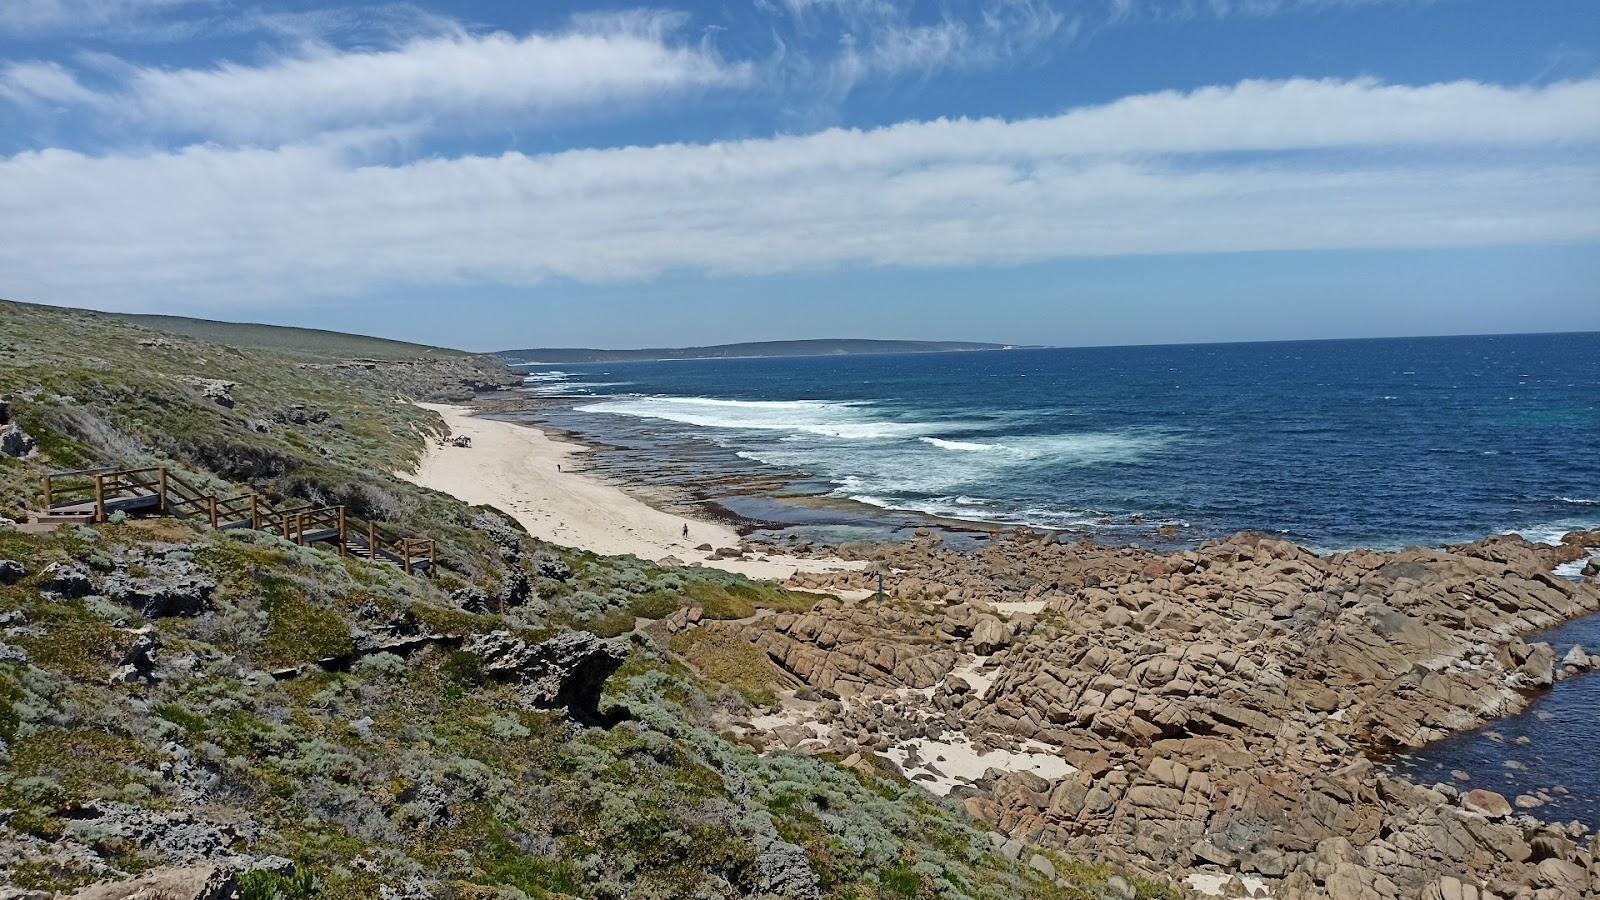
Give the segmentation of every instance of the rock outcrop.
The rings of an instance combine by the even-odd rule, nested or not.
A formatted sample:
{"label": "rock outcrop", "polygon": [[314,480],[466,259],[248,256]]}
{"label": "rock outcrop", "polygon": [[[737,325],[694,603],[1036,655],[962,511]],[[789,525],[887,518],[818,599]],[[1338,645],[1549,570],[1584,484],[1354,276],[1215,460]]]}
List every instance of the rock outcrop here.
{"label": "rock outcrop", "polygon": [[482,670],[486,675],[515,685],[521,700],[532,709],[565,708],[579,717],[595,717],[604,683],[626,660],[626,649],[616,642],[603,640],[588,632],[567,632],[543,642],[530,644],[504,631],[469,636],[463,641],[462,649],[483,658]]}
{"label": "rock outcrop", "polygon": [[[1600,887],[1584,828],[1542,824],[1495,793],[1413,784],[1375,769],[1368,751],[1416,747],[1523,707],[1527,695],[1591,664],[1580,650],[1558,660],[1550,645],[1523,641],[1524,635],[1600,609],[1600,588],[1550,575],[1554,565],[1574,559],[1590,536],[1553,549],[1508,536],[1442,549],[1347,553],[1324,558],[1285,542],[1248,534],[1170,555],[1018,534],[964,555],[924,537],[907,545],[842,548],[893,574],[891,603],[849,607],[823,603],[806,616],[773,616],[743,625],[747,637],[803,683],[837,701],[819,709],[831,737],[815,744],[842,755],[866,751],[909,762],[1004,834],[1167,876],[1199,868],[1262,881],[1279,898],[1449,896],[1572,897]],[[1064,778],[1002,769],[951,777],[953,764],[926,758],[928,743],[954,737],[980,751],[1044,744],[1071,766]],[[874,573],[796,575],[795,586],[824,590],[875,587]],[[982,686],[951,672],[967,653],[986,661]]]}

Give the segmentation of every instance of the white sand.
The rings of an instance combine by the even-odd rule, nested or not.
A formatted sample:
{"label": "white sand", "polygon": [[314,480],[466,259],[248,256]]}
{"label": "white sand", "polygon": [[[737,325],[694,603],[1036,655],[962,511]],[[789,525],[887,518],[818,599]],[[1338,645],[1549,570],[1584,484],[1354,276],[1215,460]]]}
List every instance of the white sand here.
{"label": "white sand", "polygon": [[[1028,771],[1054,782],[1077,770],[1059,756],[1055,748],[1031,739],[1025,742],[1021,751],[1014,752],[998,749],[980,753],[965,735],[952,732],[947,740],[916,738],[894,747],[881,755],[891,759],[900,765],[905,775],[934,794],[945,796],[957,785],[979,780],[989,767],[1010,772]],[[915,748],[921,763],[914,766],[909,764],[911,746]],[[932,778],[916,778],[920,773]]]}
{"label": "white sand", "polygon": [[1193,872],[1184,879],[1192,889],[1205,896],[1223,896],[1225,886],[1232,878],[1237,877],[1244,888],[1246,896],[1271,899],[1266,880],[1256,876],[1234,873],[1225,874],[1207,871]]}
{"label": "white sand", "polygon": [[992,604],[995,609],[1008,616],[1020,613],[1037,614],[1043,611],[1049,601],[1043,600],[1034,600],[1030,601],[997,601]]}
{"label": "white sand", "polygon": [[663,512],[593,477],[569,471],[571,459],[589,448],[553,439],[535,427],[474,417],[468,408],[433,404],[418,404],[442,416],[453,434],[471,437],[471,448],[432,445],[415,473],[396,473],[418,485],[445,492],[471,504],[490,504],[515,517],[534,536],[553,543],[589,550],[604,555],[632,555],[653,561],[671,556],[686,564],[698,563],[760,579],[785,580],[798,571],[826,571],[861,567],[863,563],[771,556],[767,562],[754,559],[715,560],[695,546],[738,547],[741,538],[731,527]]}

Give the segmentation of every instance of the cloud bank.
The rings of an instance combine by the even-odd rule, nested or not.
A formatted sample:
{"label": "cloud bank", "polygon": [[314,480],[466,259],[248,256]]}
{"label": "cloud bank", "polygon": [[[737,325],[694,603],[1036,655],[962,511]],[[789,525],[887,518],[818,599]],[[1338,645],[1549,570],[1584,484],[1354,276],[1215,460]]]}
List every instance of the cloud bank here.
{"label": "cloud bank", "polygon": [[733,142],[387,161],[361,146],[303,142],[270,148],[201,145],[170,152],[94,156],[58,149],[0,158],[0,220],[11,224],[0,258],[12,296],[114,308],[181,305],[203,309],[373,295],[392,285],[537,284],[554,278],[603,283],[645,279],[670,271],[761,274],[842,266],[941,266],[1029,262],[1074,256],[1382,247],[1447,247],[1600,240],[1600,79],[1524,89],[1464,82],[1412,87],[1371,81],[1254,81],[1184,93],[1158,93],[1030,120],[942,120]]}
{"label": "cloud bank", "polygon": [[614,114],[618,107],[695,90],[739,86],[751,80],[750,63],[725,63],[709,46],[675,43],[671,38],[684,19],[674,14],[641,12],[582,20],[582,25],[562,32],[524,35],[450,33],[414,38],[390,49],[350,52],[312,43],[263,65],[221,64],[204,68],[133,66],[102,57],[90,61],[108,72],[110,86],[94,88],[57,63],[17,63],[0,70],[0,97],[19,105],[79,107],[94,113],[105,123],[153,132],[253,143],[288,141],[327,131],[429,123],[435,127],[485,121],[508,113],[531,118],[594,107]]}

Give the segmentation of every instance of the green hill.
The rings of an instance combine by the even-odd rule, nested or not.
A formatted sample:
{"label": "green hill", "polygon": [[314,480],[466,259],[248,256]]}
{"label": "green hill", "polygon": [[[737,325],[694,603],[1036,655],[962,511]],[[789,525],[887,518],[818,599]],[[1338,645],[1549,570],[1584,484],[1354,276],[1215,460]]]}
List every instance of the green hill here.
{"label": "green hill", "polygon": [[176,316],[116,313],[106,315],[153,330],[241,348],[278,351],[298,355],[401,359],[422,356],[472,356],[463,351],[374,337],[307,328],[221,321]]}

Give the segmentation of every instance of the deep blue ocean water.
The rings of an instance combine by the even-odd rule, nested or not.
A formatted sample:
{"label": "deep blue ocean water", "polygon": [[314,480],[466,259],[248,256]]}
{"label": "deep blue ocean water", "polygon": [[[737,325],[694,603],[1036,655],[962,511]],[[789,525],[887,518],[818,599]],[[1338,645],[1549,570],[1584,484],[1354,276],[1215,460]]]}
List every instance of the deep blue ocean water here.
{"label": "deep blue ocean water", "polygon": [[533,388],[570,399],[550,420],[599,440],[665,456],[691,448],[697,468],[780,472],[803,476],[814,492],[888,509],[991,522],[1086,530],[1114,540],[1170,523],[1184,541],[1254,529],[1280,534],[1321,550],[1463,541],[1510,530],[1545,540],[1570,529],[1600,526],[1600,333],[1002,351],[945,354],[717,360],[531,367]]}

